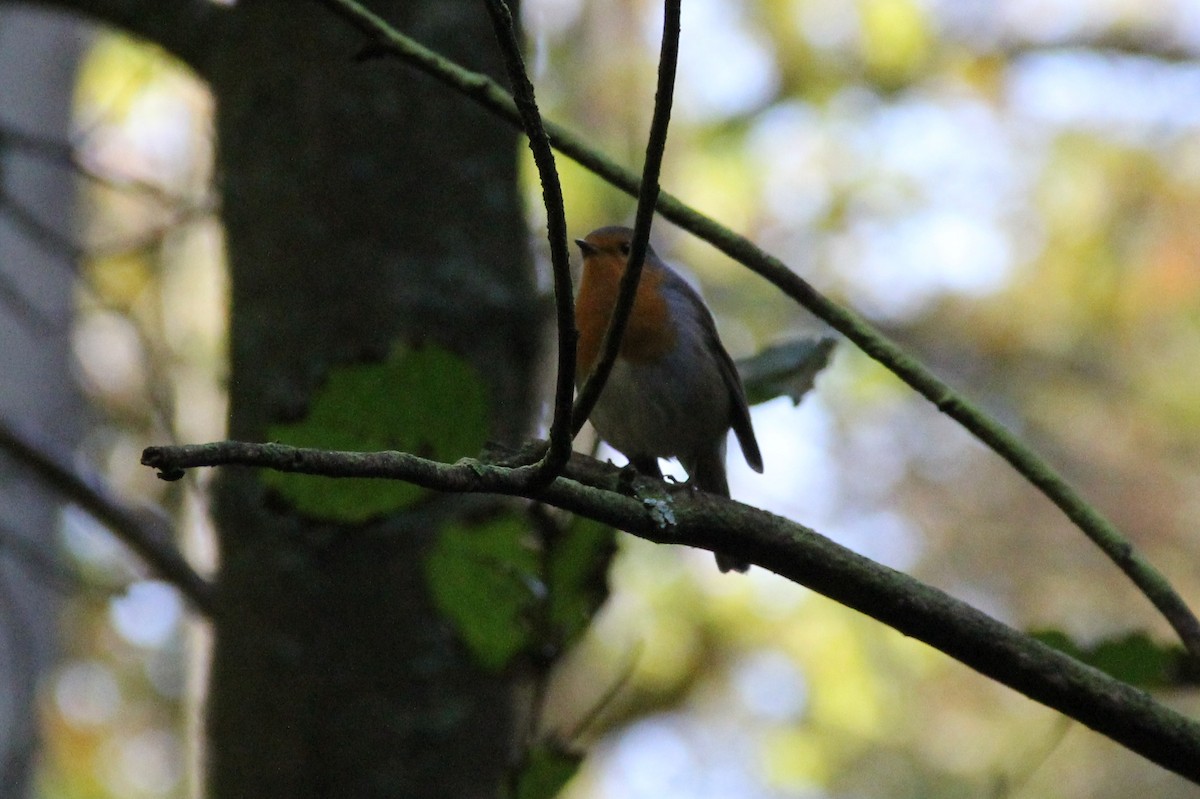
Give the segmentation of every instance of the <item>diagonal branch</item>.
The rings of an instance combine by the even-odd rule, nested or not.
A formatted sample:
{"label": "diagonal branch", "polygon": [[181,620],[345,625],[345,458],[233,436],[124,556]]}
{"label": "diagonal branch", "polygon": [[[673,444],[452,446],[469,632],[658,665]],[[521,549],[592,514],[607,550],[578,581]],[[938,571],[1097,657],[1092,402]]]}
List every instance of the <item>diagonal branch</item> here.
{"label": "diagonal branch", "polygon": [[680,34],[680,0],[666,0],[664,7],[664,21],[654,109],[638,198],[633,238],[627,266],[621,280],[617,299],[600,347],[600,355],[581,391],[575,405],[573,431],[576,435],[594,408],[615,363],[621,342],[631,314],[648,246],[650,229],[660,192],[659,180],[672,107]]}
{"label": "diagonal branch", "polygon": [[71,467],[67,456],[53,451],[53,446],[27,431],[20,431],[6,421],[0,420],[0,449],[8,452],[64,498],[76,504],[106,526],[136,553],[162,578],[173,585],[203,614],[210,617],[216,613],[212,586],[189,565],[173,544],[169,523],[159,515],[147,509],[134,509],[121,502],[102,487],[99,478]]}
{"label": "diagonal branch", "polygon": [[[470,458],[448,465],[401,452],[334,452],[281,445],[229,441],[198,445],[147,448],[141,460],[166,479],[179,479],[187,468],[235,464],[332,477],[366,477],[400,479],[431,489],[456,492],[481,492],[525,496],[607,524],[655,542],[719,549],[777,573],[936,648],[982,674],[1079,721],[1150,760],[1200,784],[1200,723],[1163,706],[1144,692],[1119,681],[1033,639],[942,592],[855,553],[797,523],[727,499],[638,476],[629,481],[618,469],[582,455],[573,455],[563,475],[544,487],[531,487],[517,471]],[[623,485],[631,494],[618,492]]]}
{"label": "diagonal branch", "polygon": [[129,587],[126,583],[111,581],[98,582],[89,579],[77,570],[62,562],[40,542],[29,539],[15,530],[0,526],[0,557],[6,557],[11,561],[18,564],[26,571],[37,576],[41,583],[63,595],[84,594],[106,600],[123,595]]}
{"label": "diagonal branch", "polygon": [[[1128,577],[1170,623],[1194,659],[1200,662],[1200,622],[1161,572],[1142,556],[1116,526],[1088,502],[1056,471],[1003,426],[941,380],[855,312],[829,299],[780,261],[749,241],[664,192],[658,199],[659,213],[754,271],[846,337],[997,453],[1067,515]],[[317,0],[371,39],[376,46],[461,93],[508,122],[520,124],[512,98],[486,76],[460,67],[398,32],[353,0]],[[554,147],[611,184],[634,196],[640,192],[637,176],[607,158],[562,126],[546,123]]]}
{"label": "diagonal branch", "polygon": [[[172,192],[163,186],[135,176],[105,173],[89,163],[80,155],[79,150],[86,142],[74,143],[29,132],[0,123],[0,157],[7,151],[18,152],[59,168],[68,169],[92,182],[115,191],[126,191],[150,198],[165,206],[182,206],[188,203],[187,199]],[[213,203],[207,200],[200,204],[209,208]]]}

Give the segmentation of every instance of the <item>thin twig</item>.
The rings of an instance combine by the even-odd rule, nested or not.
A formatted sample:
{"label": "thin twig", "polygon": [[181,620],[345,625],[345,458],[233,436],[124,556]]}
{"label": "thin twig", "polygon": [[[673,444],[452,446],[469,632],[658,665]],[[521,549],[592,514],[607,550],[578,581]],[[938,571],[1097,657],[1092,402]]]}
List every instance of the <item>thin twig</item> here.
{"label": "thin twig", "polygon": [[229,441],[198,445],[147,448],[141,460],[168,479],[179,479],[187,468],[236,464],[331,477],[370,477],[399,479],[439,491],[493,493],[524,496],[613,526],[654,542],[717,549],[758,565],[876,619],[951,656],[984,675],[1077,720],[1148,759],[1200,784],[1200,723],[1161,705],[1148,695],[1022,633],[947,594],[868,559],[793,521],[720,497],[635,476],[629,484],[633,496],[612,490],[622,481],[620,469],[574,453],[562,476],[542,488],[533,488],[512,469],[468,458],[450,465],[399,452],[337,452],[280,445]]}
{"label": "thin twig", "polygon": [[85,250],[68,235],[59,231],[51,224],[43,220],[24,204],[7,192],[0,190],[0,213],[6,216],[36,244],[48,251],[63,255],[73,262],[85,256]]}
{"label": "thin twig", "polygon": [[[839,332],[995,451],[1066,514],[1136,585],[1173,627],[1192,657],[1200,662],[1200,622],[1161,572],[1146,560],[1105,516],[1089,504],[1053,469],[1009,431],[930,372],[858,314],[830,300],[777,259],[754,244],[663,191],[658,198],[658,211],[666,218],[709,243],[764,278]],[[463,68],[403,35],[353,0],[318,0],[371,39],[382,49],[470,98],[509,123],[520,123],[512,98],[486,76]],[[613,185],[636,197],[640,189],[637,176],[591,148],[586,142],[563,127],[548,121],[545,125],[555,148]]]}
{"label": "thin twig", "polygon": [[70,170],[97,184],[117,191],[141,194],[150,198],[165,206],[182,206],[191,204],[186,198],[170,191],[162,185],[133,176],[106,174],[88,164],[80,157],[77,145],[55,138],[43,136],[0,124],[0,156],[6,150],[23,153],[52,165]]}
{"label": "thin twig", "polygon": [[74,596],[85,594],[97,600],[108,600],[125,594],[129,584],[112,581],[101,583],[84,576],[79,570],[64,563],[53,553],[47,552],[45,546],[7,527],[0,527],[0,557],[23,567],[28,572],[36,575],[40,582],[63,596]]}
{"label": "thin twig", "polygon": [[513,95],[539,175],[547,217],[547,227],[553,274],[558,342],[557,371],[553,417],[549,433],[549,448],[539,463],[528,468],[530,479],[542,485],[559,474],[569,458],[572,447],[572,402],[576,364],[576,345],[578,334],[576,329],[564,202],[553,151],[536,102],[534,89],[524,65],[520,45],[511,13],[505,0],[487,0],[487,6],[513,89]]}
{"label": "thin twig", "polygon": [[583,736],[594,726],[601,716],[613,703],[619,694],[629,685],[637,670],[638,665],[645,648],[644,641],[639,639],[626,655],[625,662],[616,676],[580,718],[565,733],[561,734],[561,739],[572,745],[581,745]]}
{"label": "thin twig", "polygon": [[28,467],[52,489],[84,510],[106,526],[146,562],[161,578],[175,586],[205,616],[214,616],[215,606],[212,586],[191,567],[172,543],[169,522],[148,509],[134,509],[127,506],[103,488],[98,476],[85,474],[69,465],[69,459],[64,454],[55,452],[53,446],[27,431],[19,431],[7,421],[0,419],[0,448],[14,456],[19,462]]}
{"label": "thin twig", "polygon": [[[21,322],[30,333],[43,337],[60,336],[64,333],[65,323],[60,320],[53,318],[30,298],[25,295],[15,279],[8,272],[0,271],[0,305],[8,307],[12,320]],[[3,210],[3,198],[0,196],[0,214]]]}
{"label": "thin twig", "polygon": [[648,245],[651,225],[660,192],[659,180],[672,108],[680,32],[680,0],[667,0],[664,4],[664,21],[654,109],[638,198],[633,237],[627,266],[620,283],[618,296],[600,348],[600,355],[576,400],[572,431],[577,434],[594,408],[618,356],[619,348],[632,311]]}

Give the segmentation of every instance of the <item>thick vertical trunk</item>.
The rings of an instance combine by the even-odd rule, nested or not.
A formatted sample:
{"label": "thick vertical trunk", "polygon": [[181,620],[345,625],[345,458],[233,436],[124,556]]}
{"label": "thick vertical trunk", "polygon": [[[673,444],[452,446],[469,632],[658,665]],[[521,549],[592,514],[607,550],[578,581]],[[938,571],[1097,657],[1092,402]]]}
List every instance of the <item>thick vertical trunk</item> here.
{"label": "thick vertical trunk", "polygon": [[[0,149],[0,178],[4,199],[0,209],[0,378],[0,415],[38,432],[60,447],[71,449],[80,436],[82,403],[72,376],[70,346],[74,267],[61,239],[70,238],[75,194],[74,176],[68,165],[54,163],[18,148]],[[23,549],[5,541],[0,559],[0,756],[0,794],[14,799],[30,795],[30,771],[37,744],[36,689],[40,673],[54,661],[58,602],[46,575],[30,568],[30,563],[13,556]],[[18,8],[0,8],[0,125],[60,143],[68,140],[75,72],[82,43],[78,24],[65,18]],[[0,538],[19,537],[29,546],[54,555],[59,500],[18,465],[0,457]]]}
{"label": "thick vertical trunk", "polygon": [[[218,107],[218,161],[232,281],[231,437],[263,441],[274,424],[302,417],[331,367],[381,357],[397,341],[433,342],[467,359],[487,377],[495,437],[509,437],[528,427],[537,344],[532,281],[516,185],[516,138],[463,100],[392,62],[352,62],[361,41],[313,3],[261,0],[241,4],[209,72]],[[209,709],[211,786],[213,797],[484,797],[494,795],[511,745],[512,687],[507,677],[479,670],[435,612],[425,587],[422,555],[441,526],[462,512],[459,498],[438,498],[413,513],[355,527],[309,521],[272,498],[255,473],[223,474],[217,505],[222,551],[221,598]],[[472,0],[372,3],[374,9],[426,43],[476,68],[491,66],[494,49],[484,9]],[[438,408],[438,395],[423,400]]]}

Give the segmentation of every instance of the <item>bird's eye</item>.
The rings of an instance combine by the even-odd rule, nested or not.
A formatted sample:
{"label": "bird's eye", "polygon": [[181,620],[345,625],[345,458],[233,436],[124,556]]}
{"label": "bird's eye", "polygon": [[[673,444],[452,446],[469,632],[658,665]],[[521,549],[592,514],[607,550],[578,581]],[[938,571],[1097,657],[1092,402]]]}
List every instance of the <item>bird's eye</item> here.
{"label": "bird's eye", "polygon": [[622,255],[627,256],[631,253],[631,245],[627,242],[623,242],[619,244],[619,250]]}

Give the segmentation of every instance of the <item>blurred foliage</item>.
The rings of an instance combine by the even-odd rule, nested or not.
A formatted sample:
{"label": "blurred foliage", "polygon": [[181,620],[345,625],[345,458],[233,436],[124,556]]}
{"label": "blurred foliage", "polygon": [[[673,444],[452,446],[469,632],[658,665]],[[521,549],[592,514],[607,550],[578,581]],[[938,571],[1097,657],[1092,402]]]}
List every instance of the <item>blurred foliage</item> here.
{"label": "blurred foliage", "polygon": [[517,769],[514,783],[509,793],[510,799],[552,799],[560,793],[563,788],[577,772],[583,760],[581,755],[567,751],[560,747],[541,745],[531,750],[522,766]]}
{"label": "blurred foliage", "polygon": [[[1198,507],[1200,431],[1200,117],[1200,44],[1194,4],[907,0],[689,0],[685,5],[679,91],[663,186],[753,238],[821,289],[852,304],[1033,444],[1121,526],[1195,606],[1200,603]],[[607,604],[556,676],[541,714],[546,731],[581,730],[596,746],[566,791],[572,797],[977,796],[1109,799],[1194,796],[1194,788],[916,643],[757,569],[745,577],[717,575],[709,556],[623,538]],[[730,458],[734,497],[799,520],[874,558],[917,575],[1024,629],[1051,629],[1062,646],[1153,683],[1171,638],[1150,607],[1049,503],[870,360],[844,344],[799,407],[781,398],[754,409],[767,472],[760,478]],[[169,488],[135,465],[143,444],[221,437],[224,301],[219,232],[209,216],[209,99],[156,51],[101,36],[79,85],[80,160],[107,180],[84,183],[89,206],[75,348],[103,424],[86,449],[122,492],[167,502],[196,523],[203,482]],[[177,621],[157,642],[135,644],[115,623],[114,602],[79,599],[63,618],[66,661],[46,683],[45,797],[183,796],[181,681],[161,678],[182,662],[185,637]],[[660,6],[651,0],[523,0],[532,69],[545,112],[637,169],[653,98]],[[602,572],[612,538],[599,528],[528,542],[503,518],[478,539],[462,530],[433,558],[431,582],[468,625],[495,611],[496,628],[470,633],[497,664],[540,641],[566,647],[606,594]],[[824,329],[717,252],[657,223],[655,246],[702,282],[730,351],[741,357]],[[560,159],[572,231],[631,220],[633,201]],[[128,560],[94,531],[74,530],[66,542],[85,573],[129,579]],[[517,796],[550,796],[575,765],[548,757],[518,776]],[[526,166],[533,239],[542,253],[540,195]],[[1169,697],[1184,712],[1200,713],[1196,693],[1182,688]]]}
{"label": "blurred foliage", "polygon": [[1031,633],[1038,640],[1127,683],[1147,689],[1161,689],[1196,684],[1197,670],[1190,662],[1181,646],[1163,646],[1142,633],[1134,633],[1082,646],[1060,631],[1044,630]]}
{"label": "blurred foliage", "polygon": [[738,362],[738,369],[744,383],[748,400],[751,406],[785,395],[796,406],[812,388],[819,373],[827,365],[836,340],[830,337],[815,339],[804,339],[773,345],[752,357]]}
{"label": "blurred foliage", "polygon": [[[160,503],[175,512],[190,555],[201,569],[211,569],[213,556],[203,511],[206,476],[192,476],[178,487],[148,478],[136,466],[140,449],[154,442],[221,439],[224,431],[225,282],[220,260],[220,232],[211,215],[211,102],[202,85],[157,50],[108,33],[96,37],[78,77],[73,143],[84,212],[76,240],[60,244],[83,253],[79,266],[77,321],[72,337],[80,379],[96,411],[81,457],[105,469],[110,486],[130,499]],[[70,799],[185,797],[197,758],[189,737],[197,728],[194,668],[199,667],[201,627],[187,621],[177,593],[144,575],[144,568],[88,516],[69,510],[62,525],[63,550],[86,585],[69,602],[62,618],[62,664],[45,679],[41,712],[46,745],[38,781],[39,796]],[[122,586],[125,590],[96,592],[95,586]]]}
{"label": "blurred foliage", "polygon": [[430,592],[441,614],[453,623],[461,638],[481,665],[492,670],[502,669],[518,654],[531,648],[534,637],[531,615],[536,595],[536,554],[523,542],[528,528],[520,517],[509,514],[480,525],[450,527],[441,531],[425,565]]}
{"label": "blurred foliage", "polygon": [[[383,363],[342,365],[331,369],[323,386],[315,394],[303,420],[271,426],[270,439],[295,446],[354,451],[401,450],[448,463],[479,452],[487,439],[489,414],[487,388],[479,374],[463,359],[433,344],[399,345]],[[316,518],[358,523],[409,507],[429,492],[409,483],[377,479],[353,479],[333,480],[305,475],[263,471],[262,480],[289,500],[299,511]],[[436,405],[424,401],[429,395],[441,398]]]}
{"label": "blurred foliage", "polygon": [[[817,286],[861,311],[1040,450],[1125,530],[1193,604],[1200,604],[1194,513],[1200,436],[1200,256],[1200,121],[1180,98],[1200,92],[1200,44],[1191,33],[1197,12],[1166,4],[962,4],[900,0],[699,0],[684,7],[680,80],[663,187],[750,236]],[[631,678],[600,720],[608,731],[568,793],[572,796],[1054,796],[1059,797],[1190,796],[1193,788],[949,661],[756,570],[742,580],[719,579],[702,558],[624,540],[612,598],[560,693],[562,719],[582,712],[636,651]],[[844,344],[796,411],[782,400],[755,408],[767,473],[756,478],[731,458],[733,496],[797,519],[872,557],[918,575],[1019,627],[1061,630],[1075,644],[1080,657],[1118,652],[1125,677],[1155,674],[1172,638],[1153,610],[1060,514],[998,461],[862,354]],[[539,96],[554,114],[636,169],[652,97],[660,10],[651,0],[604,4],[526,0]],[[730,350],[743,357],[797,337],[821,335],[821,326],[710,248],[657,223],[656,248],[700,278]],[[569,222],[578,231],[631,219],[632,203],[570,166],[566,170]],[[1187,688],[1171,695],[1184,711],[1200,709],[1200,700]]]}
{"label": "blurred foliage", "polygon": [[534,526],[540,540],[531,540],[529,519],[510,513],[477,525],[449,527],[441,533],[425,564],[428,584],[439,611],[454,624],[463,640],[483,667],[496,670],[509,666],[515,657],[522,654],[540,664],[551,662],[578,639],[608,595],[607,573],[613,551],[613,531],[605,525],[584,519],[574,519],[562,525],[551,515],[535,511],[540,518]]}
{"label": "blurred foliage", "polygon": [[615,550],[615,532],[605,524],[579,517],[562,526],[541,524],[542,558],[546,591],[545,629],[542,633],[543,645],[550,647],[555,654],[560,654],[579,639],[609,595],[608,573]]}

